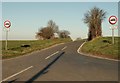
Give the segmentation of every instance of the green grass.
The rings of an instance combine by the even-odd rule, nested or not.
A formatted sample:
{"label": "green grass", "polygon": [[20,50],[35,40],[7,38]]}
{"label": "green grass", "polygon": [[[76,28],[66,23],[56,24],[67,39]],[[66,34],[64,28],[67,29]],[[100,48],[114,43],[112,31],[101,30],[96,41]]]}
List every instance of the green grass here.
{"label": "green grass", "polygon": [[[99,56],[111,58],[116,59],[118,59],[119,56],[120,58],[120,56],[118,52],[118,40],[120,40],[120,37],[115,37],[115,44],[112,44],[112,38],[110,37],[101,37],[97,38],[84,44],[82,48],[81,49],[82,52],[85,53],[91,54]],[[103,42],[106,41],[108,42]]]}
{"label": "green grass", "polygon": [[[35,51],[43,49],[51,46],[59,43],[62,43],[72,41],[69,39],[53,39],[49,40],[29,40],[31,41],[27,40],[26,41],[20,40],[16,40],[8,41],[8,49],[6,52],[5,47],[5,41],[1,41],[0,42],[2,42],[2,57],[3,59],[16,57],[22,55]],[[21,47],[22,44],[28,44],[31,46],[29,47]]]}

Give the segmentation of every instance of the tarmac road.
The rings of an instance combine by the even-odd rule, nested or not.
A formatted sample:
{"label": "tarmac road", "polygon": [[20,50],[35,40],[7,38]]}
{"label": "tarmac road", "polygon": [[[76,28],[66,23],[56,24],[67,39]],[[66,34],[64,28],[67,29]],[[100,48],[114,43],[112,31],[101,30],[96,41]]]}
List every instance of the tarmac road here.
{"label": "tarmac road", "polygon": [[78,41],[76,42],[72,42],[56,46],[45,50],[39,51],[29,54],[28,55],[12,59],[2,61],[2,81],[9,81],[13,82],[18,81],[26,81],[26,83],[32,82],[35,81],[118,81],[118,62],[114,61],[99,59],[91,57],[86,57],[88,56],[80,55],[81,54],[77,53],[77,50],[83,42]]}

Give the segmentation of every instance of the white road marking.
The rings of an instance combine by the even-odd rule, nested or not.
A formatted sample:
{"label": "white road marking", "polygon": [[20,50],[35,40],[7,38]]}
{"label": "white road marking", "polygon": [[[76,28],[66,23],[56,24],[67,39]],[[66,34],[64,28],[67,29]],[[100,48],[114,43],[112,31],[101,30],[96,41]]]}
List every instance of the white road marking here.
{"label": "white road marking", "polygon": [[45,58],[46,59],[47,59],[53,56],[58,53],[60,52],[58,51],[54,53]]}
{"label": "white road marking", "polygon": [[63,49],[62,47],[62,50],[66,49],[67,47],[66,45]]}
{"label": "white road marking", "polygon": [[36,51],[30,52],[32,53],[25,54],[25,55],[12,58],[8,59],[4,59],[1,61],[5,61],[17,59],[24,57],[27,57],[37,52],[42,52],[42,51],[50,49],[57,46],[65,44],[66,43],[58,43],[60,44],[56,44],[52,46],[46,48]]}
{"label": "white road marking", "polygon": [[86,42],[84,42],[78,49],[77,51],[79,54],[91,57],[100,59],[104,59],[114,61],[120,61],[120,60],[113,59],[107,58],[102,57],[93,55],[87,54],[80,52],[80,50],[82,47]]}
{"label": "white road marking", "polygon": [[6,78],[1,81],[0,82],[0,83],[4,81],[6,81],[11,78],[16,76],[24,72],[25,71],[26,71],[34,66],[31,66],[23,70],[21,70],[21,71],[10,76]]}
{"label": "white road marking", "polygon": [[80,55],[80,50],[82,47],[86,42],[82,43],[82,44],[78,49],[77,51]]}

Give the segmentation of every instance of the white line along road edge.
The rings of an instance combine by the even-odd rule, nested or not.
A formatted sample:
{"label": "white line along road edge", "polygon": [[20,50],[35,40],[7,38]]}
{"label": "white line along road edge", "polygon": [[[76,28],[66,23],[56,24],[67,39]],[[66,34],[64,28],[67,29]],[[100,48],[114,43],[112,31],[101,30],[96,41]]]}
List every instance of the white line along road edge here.
{"label": "white line along road edge", "polygon": [[60,52],[58,51],[54,53],[45,58],[46,59],[47,59],[53,56],[58,53]]}
{"label": "white line along road edge", "polygon": [[11,78],[16,76],[24,72],[25,71],[26,71],[32,68],[34,66],[31,66],[27,68],[23,70],[22,70],[19,72],[10,76],[6,78],[1,81],[0,82],[0,83],[4,81],[6,81]]}
{"label": "white line along road edge", "polygon": [[81,54],[80,51],[80,50],[82,47],[86,42],[82,43],[82,45],[78,48],[77,52],[80,54]]}
{"label": "white line along road edge", "polygon": [[56,44],[52,46],[39,50],[31,52],[32,53],[25,54],[25,55],[12,58],[3,60],[2,61],[12,60],[24,57],[31,56],[29,55],[33,54],[37,52],[40,52],[46,50],[47,50],[54,47],[65,44],[66,43],[58,43],[60,44]]}
{"label": "white line along road edge", "polygon": [[78,48],[77,52],[82,55],[91,57],[100,59],[104,59],[114,61],[120,61],[120,60],[113,59],[107,58],[105,58],[101,57],[92,55],[83,53],[81,52],[80,51],[82,47],[86,42],[85,42]]}

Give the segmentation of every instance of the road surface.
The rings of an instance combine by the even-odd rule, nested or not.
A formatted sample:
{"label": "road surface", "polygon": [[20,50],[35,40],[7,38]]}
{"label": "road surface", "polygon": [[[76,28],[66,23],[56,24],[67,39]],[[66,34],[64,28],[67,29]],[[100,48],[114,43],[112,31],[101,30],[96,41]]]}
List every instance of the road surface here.
{"label": "road surface", "polygon": [[81,55],[78,52],[77,54],[77,50],[79,47],[83,42],[78,41],[76,42],[72,42],[60,45],[44,50],[35,52],[28,55],[12,59],[2,61],[3,68],[2,69],[3,73],[2,71],[3,78],[2,76],[2,81],[8,81],[12,82],[17,81],[25,81],[28,83],[34,81],[117,81],[118,79],[118,62],[114,61],[113,61],[98,59]]}

